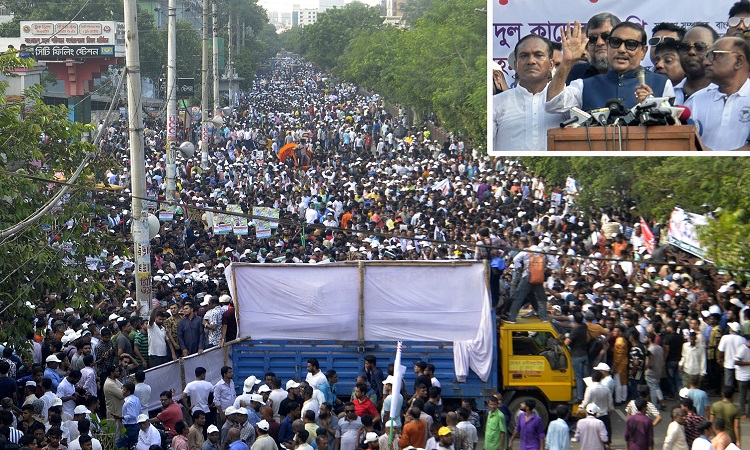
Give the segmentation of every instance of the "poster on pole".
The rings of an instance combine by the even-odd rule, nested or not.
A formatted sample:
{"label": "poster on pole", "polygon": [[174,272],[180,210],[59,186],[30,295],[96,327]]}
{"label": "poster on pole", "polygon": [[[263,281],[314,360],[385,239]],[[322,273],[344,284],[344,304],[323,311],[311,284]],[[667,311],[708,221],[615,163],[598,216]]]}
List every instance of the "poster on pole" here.
{"label": "poster on pole", "polygon": [[[238,235],[244,236],[248,235],[248,218],[236,215],[231,216],[233,227],[233,234]],[[241,206],[236,204],[227,205],[227,211],[239,214],[243,213]]]}
{"label": "poster on pole", "polygon": [[279,210],[274,208],[257,206],[253,208],[253,216],[264,218],[262,219],[255,218],[254,220],[256,232],[256,237],[260,239],[265,238],[270,238],[272,234],[272,230],[278,227]]}
{"label": "poster on pole", "polygon": [[231,234],[233,227],[233,216],[223,213],[219,213],[214,215],[214,225],[213,227],[214,235],[222,235]]}

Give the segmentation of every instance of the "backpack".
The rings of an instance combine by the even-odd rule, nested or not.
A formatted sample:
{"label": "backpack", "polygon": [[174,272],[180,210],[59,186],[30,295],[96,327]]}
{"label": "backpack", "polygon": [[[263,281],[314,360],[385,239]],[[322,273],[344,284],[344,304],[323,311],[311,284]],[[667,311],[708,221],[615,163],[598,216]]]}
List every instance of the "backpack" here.
{"label": "backpack", "polygon": [[528,280],[529,284],[538,285],[543,284],[545,280],[545,259],[543,255],[537,255],[531,254],[529,260],[529,278]]}

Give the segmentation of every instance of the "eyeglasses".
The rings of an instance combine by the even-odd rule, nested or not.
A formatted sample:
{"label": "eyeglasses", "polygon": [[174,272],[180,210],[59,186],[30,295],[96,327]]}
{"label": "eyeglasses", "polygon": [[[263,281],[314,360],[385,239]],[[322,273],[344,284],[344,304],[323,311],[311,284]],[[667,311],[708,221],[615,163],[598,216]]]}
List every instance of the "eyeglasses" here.
{"label": "eyeglasses", "polygon": [[690,50],[694,48],[697,54],[703,54],[709,49],[709,45],[703,42],[699,42],[689,43],[683,42],[678,45],[678,52],[681,53],[686,54],[690,52]]}
{"label": "eyeglasses", "polygon": [[737,52],[721,50],[711,50],[706,53],[705,59],[709,61],[710,62],[714,62],[715,58],[716,59],[717,55],[728,54],[740,54]]}
{"label": "eyeglasses", "polygon": [[589,35],[588,38],[589,40],[588,45],[595,45],[597,44],[600,37],[605,43],[609,40],[610,36],[610,33],[605,32],[600,35],[594,34]]}
{"label": "eyeglasses", "polygon": [[354,410],[345,410],[345,413],[353,413],[356,411]]}
{"label": "eyeglasses", "polygon": [[644,42],[642,42],[632,39],[623,40],[623,39],[615,37],[610,37],[608,41],[610,48],[614,49],[618,49],[624,44],[626,49],[629,51],[634,51],[640,46],[644,45]]}
{"label": "eyeglasses", "polygon": [[728,25],[731,27],[738,27],[741,22],[744,23],[744,24],[746,28],[750,28],[750,17],[732,17],[728,19]]}
{"label": "eyeglasses", "polygon": [[679,41],[678,40],[672,37],[666,36],[660,36],[656,37],[653,37],[648,40],[648,45],[653,46],[655,46],[663,43],[667,44],[672,43],[676,43]]}

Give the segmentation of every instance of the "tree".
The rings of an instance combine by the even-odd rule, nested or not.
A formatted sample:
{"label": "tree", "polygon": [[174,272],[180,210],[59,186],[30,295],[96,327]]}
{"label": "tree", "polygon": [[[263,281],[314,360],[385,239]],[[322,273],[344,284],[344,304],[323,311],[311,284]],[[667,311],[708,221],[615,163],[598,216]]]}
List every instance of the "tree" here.
{"label": "tree", "polygon": [[750,162],[747,158],[725,157],[653,157],[645,158],[611,157],[530,157],[521,159],[536,175],[546,177],[548,187],[563,186],[569,174],[576,178],[583,189],[575,201],[582,211],[603,209],[628,210],[647,219],[667,220],[673,209],[678,206],[689,212],[703,214],[718,209],[717,220],[710,220],[707,226],[698,230],[701,241],[707,250],[708,258],[719,264],[737,268],[750,268],[750,249],[747,245],[750,228],[750,187],[746,175],[750,169]]}
{"label": "tree", "polygon": [[[161,77],[166,76],[168,30],[153,28],[143,32],[139,37],[141,64],[141,69],[143,76],[153,81],[157,81]],[[198,31],[193,28],[189,22],[178,20],[176,24],[177,34],[176,52],[177,58],[177,76],[191,78],[196,76],[199,85],[199,78],[200,64],[195,63],[201,61],[202,49],[202,40]]]}
{"label": "tree", "polygon": [[422,114],[435,113],[444,128],[473,137],[480,148],[486,140],[487,104],[486,57],[486,15],[475,11],[487,5],[479,0],[471,0],[458,3],[447,0],[418,1],[427,8],[408,31],[380,25],[374,30],[365,30],[354,36],[337,62],[336,71],[349,80],[373,89],[392,102],[407,105]]}
{"label": "tree", "polygon": [[[91,298],[100,294],[105,288],[99,281],[98,272],[91,272],[86,265],[86,257],[99,258],[103,247],[121,248],[121,244],[114,243],[97,227],[96,214],[104,212],[97,202],[99,195],[84,189],[73,189],[47,214],[38,221],[13,234],[6,231],[30,216],[47,202],[61,187],[41,180],[68,179],[89,151],[98,154],[98,148],[81,140],[83,132],[96,132],[95,126],[69,121],[67,106],[47,106],[42,100],[42,88],[38,86],[26,89],[23,96],[10,98],[4,95],[8,83],[0,83],[0,193],[0,231],[0,251],[3,255],[0,262],[0,340],[18,348],[32,329],[33,309],[29,306],[44,305],[47,292],[61,293],[54,305],[58,307],[72,306],[91,311]],[[84,170],[76,184],[91,185],[96,173],[103,173],[103,166],[115,163],[99,154]],[[10,68],[30,64],[12,53],[0,55],[0,73],[7,74]],[[55,302],[47,298],[49,308]]]}
{"label": "tree", "polygon": [[352,2],[341,8],[332,8],[318,15],[317,22],[303,28],[302,35],[306,48],[303,54],[305,58],[317,64],[326,70],[334,67],[350,41],[359,33],[372,32],[381,24],[382,20],[376,9],[357,2]]}

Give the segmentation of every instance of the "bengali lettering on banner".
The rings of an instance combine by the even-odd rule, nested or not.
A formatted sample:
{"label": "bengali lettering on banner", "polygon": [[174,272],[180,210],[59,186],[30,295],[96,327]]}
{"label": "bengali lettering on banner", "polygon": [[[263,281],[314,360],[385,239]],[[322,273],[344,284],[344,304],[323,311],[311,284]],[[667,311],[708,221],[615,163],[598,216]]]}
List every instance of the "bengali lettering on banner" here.
{"label": "bengali lettering on banner", "polygon": [[[509,56],[521,38],[529,34],[536,34],[560,43],[563,28],[569,22],[578,21],[585,25],[589,18],[601,12],[611,12],[621,19],[639,23],[645,27],[650,37],[652,27],[662,22],[674,22],[688,28],[699,22],[707,22],[721,34],[725,33],[727,28],[727,14],[733,2],[719,4],[697,0],[685,0],[676,7],[674,3],[649,0],[632,0],[627,2],[620,0],[493,0],[493,21],[490,31],[492,39],[492,58],[507,75],[513,75],[513,70],[508,61]],[[642,64],[646,65],[651,63],[647,58]],[[511,82],[511,77],[505,77]]]}
{"label": "bengali lettering on banner", "polygon": [[687,212],[676,206],[670,216],[668,242],[673,245],[687,252],[705,259],[706,251],[701,244],[698,238],[698,227],[707,225],[708,220],[707,216]]}

